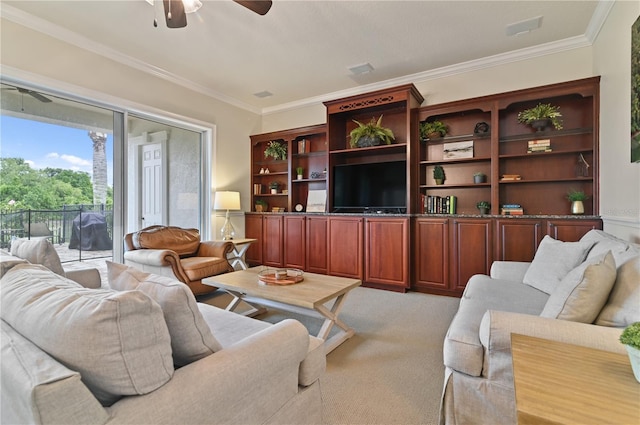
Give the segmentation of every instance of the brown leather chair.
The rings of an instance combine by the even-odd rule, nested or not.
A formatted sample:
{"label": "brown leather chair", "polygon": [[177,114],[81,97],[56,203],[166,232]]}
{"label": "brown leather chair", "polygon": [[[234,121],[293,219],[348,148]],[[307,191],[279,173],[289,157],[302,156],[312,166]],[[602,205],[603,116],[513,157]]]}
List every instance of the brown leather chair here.
{"label": "brown leather chair", "polygon": [[196,296],[214,291],[218,288],[200,283],[202,279],[208,277],[232,271],[234,270],[227,259],[227,254],[233,250],[233,244],[229,241],[201,241],[199,231],[195,229],[185,229],[180,227],[155,225],[140,230],[136,232],[125,235],[124,242],[125,247],[124,260],[126,264],[144,271],[174,278],[188,285]]}

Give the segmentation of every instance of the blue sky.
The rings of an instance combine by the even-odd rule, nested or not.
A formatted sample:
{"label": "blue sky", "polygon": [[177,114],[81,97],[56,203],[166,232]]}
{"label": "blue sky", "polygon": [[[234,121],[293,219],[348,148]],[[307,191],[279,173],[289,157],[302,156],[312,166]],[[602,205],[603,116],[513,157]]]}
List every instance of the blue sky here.
{"label": "blue sky", "polygon": [[[33,169],[40,169],[49,167],[88,172],[92,176],[93,146],[87,130],[61,126],[2,115],[0,119],[0,158],[22,158],[30,164]],[[108,174],[109,186],[112,186],[113,145],[113,135],[108,133],[106,150],[108,165]]]}

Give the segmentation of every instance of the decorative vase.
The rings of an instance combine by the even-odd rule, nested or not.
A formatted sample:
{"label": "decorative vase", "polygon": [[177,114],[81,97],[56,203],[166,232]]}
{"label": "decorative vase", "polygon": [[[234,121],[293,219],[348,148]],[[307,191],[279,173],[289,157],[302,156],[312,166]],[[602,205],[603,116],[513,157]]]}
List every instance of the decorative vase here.
{"label": "decorative vase", "polygon": [[303,175],[302,174],[298,174],[297,176],[297,180],[301,180],[303,179]]}
{"label": "decorative vase", "polygon": [[436,186],[437,185],[443,185],[444,181],[444,179],[435,179]]}
{"label": "decorative vase", "polygon": [[364,136],[359,139],[358,138],[357,146],[361,148],[361,147],[365,147],[378,146],[382,144],[382,139],[378,137],[366,136]]}
{"label": "decorative vase", "polygon": [[531,127],[535,129],[538,132],[544,131],[547,127],[551,125],[551,120],[547,118],[543,119],[541,119],[535,120],[530,123]]}
{"label": "decorative vase", "polygon": [[630,361],[633,372],[636,380],[640,383],[640,350],[636,348],[629,345],[625,345]]}
{"label": "decorative vase", "polygon": [[479,208],[480,214],[483,215],[487,214],[489,210],[487,209],[489,208]]}
{"label": "decorative vase", "polygon": [[272,188],[271,190],[271,194],[277,194],[277,189]]}
{"label": "decorative vase", "polygon": [[428,139],[434,139],[441,138],[443,137],[440,132],[432,132],[427,135]]}
{"label": "decorative vase", "polygon": [[478,184],[479,183],[484,183],[486,178],[486,176],[484,175],[474,175],[474,183]]}
{"label": "decorative vase", "polygon": [[571,208],[571,213],[574,214],[584,214],[584,206],[583,201],[578,200],[576,201],[572,201]]}

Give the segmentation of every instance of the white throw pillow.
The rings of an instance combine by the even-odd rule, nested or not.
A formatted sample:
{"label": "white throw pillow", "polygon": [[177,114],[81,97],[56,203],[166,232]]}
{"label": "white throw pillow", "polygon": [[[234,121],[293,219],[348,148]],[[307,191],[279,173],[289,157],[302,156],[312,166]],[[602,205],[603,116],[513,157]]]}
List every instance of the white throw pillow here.
{"label": "white throw pillow", "polygon": [[120,292],[107,289],[89,289],[58,275],[39,265],[25,264],[14,267],[2,277],[1,317],[4,321],[51,356],[70,369],[79,372],[85,384],[103,405],[110,405],[122,396],[144,394],[154,391],[171,379],[174,370],[169,335],[161,310],[157,303],[141,292],[137,291]]}
{"label": "white throw pillow", "polygon": [[132,267],[107,261],[108,279],[110,287],[117,290],[138,290],[143,292],[158,303],[161,307],[170,333],[174,364],[178,366],[182,366],[207,356],[223,348],[215,338],[199,310],[194,296],[191,290],[183,283],[171,278],[143,272]]}
{"label": "white throw pillow", "polygon": [[610,251],[604,255],[584,262],[566,275],[551,294],[540,316],[570,321],[586,323],[593,323],[605,304],[610,293],[616,278],[616,272],[615,261]]}
{"label": "white throw pillow", "polygon": [[593,246],[593,242],[565,242],[556,240],[551,237],[546,235],[541,242],[530,266],[527,270],[523,279],[524,283],[550,295],[562,279],[572,270],[584,261],[590,248]]}
{"label": "white throw pillow", "polygon": [[636,256],[618,267],[616,280],[607,302],[598,317],[595,323],[602,326],[621,327],[625,327],[636,322],[640,322],[640,256]]}
{"label": "white throw pillow", "polygon": [[11,242],[11,254],[15,256],[26,260],[33,264],[39,264],[44,266],[58,275],[65,276],[58,253],[47,238],[35,238],[31,239],[21,238],[17,238]]}

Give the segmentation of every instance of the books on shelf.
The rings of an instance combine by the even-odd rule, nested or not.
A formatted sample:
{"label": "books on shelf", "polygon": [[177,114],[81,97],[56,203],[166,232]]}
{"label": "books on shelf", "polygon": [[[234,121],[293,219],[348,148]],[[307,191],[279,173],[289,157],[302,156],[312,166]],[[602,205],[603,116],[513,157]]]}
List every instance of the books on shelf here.
{"label": "books on shelf", "polygon": [[501,181],[512,181],[521,180],[521,176],[518,174],[503,174],[500,180]]}
{"label": "books on shelf", "polygon": [[524,215],[523,207],[519,204],[503,204],[501,207],[500,211],[501,215]]}
{"label": "books on shelf", "polygon": [[547,152],[551,152],[552,150],[550,143],[550,139],[542,139],[540,140],[534,140],[528,141],[527,153]]}
{"label": "books on shelf", "polygon": [[453,195],[442,196],[428,195],[422,195],[422,213],[431,214],[456,214],[457,208],[457,197]]}

